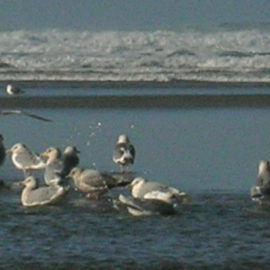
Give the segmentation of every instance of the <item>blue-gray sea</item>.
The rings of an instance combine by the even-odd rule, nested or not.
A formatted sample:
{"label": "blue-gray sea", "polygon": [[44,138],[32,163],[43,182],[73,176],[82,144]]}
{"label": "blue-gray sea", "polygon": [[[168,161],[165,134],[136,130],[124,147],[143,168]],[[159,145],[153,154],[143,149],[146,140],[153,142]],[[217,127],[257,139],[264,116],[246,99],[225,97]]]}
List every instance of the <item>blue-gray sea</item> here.
{"label": "blue-gray sea", "polygon": [[[122,87],[111,84],[100,86],[75,83],[71,86],[67,83],[43,83],[36,86],[35,82],[21,83],[26,93],[19,97],[8,97],[3,90],[0,97],[0,103],[3,110],[18,109],[52,119],[52,122],[44,122],[21,115],[1,116],[1,129],[7,149],[17,142],[23,142],[38,154],[50,146],[57,146],[63,149],[66,145],[76,145],[80,151],[80,166],[115,173],[120,169],[112,162],[112,153],[118,134],[128,134],[137,151],[136,158],[132,171],[137,175],[172,186],[189,193],[193,199],[190,204],[180,206],[176,215],[168,217],[159,216],[135,218],[122,209],[118,210],[112,206],[120,193],[128,195],[129,191],[125,186],[111,191],[100,201],[91,201],[73,189],[60,205],[31,209],[22,207],[20,200],[21,189],[0,190],[0,269],[176,269],[269,269],[269,229],[270,211],[256,206],[249,197],[249,188],[255,183],[258,161],[270,158],[270,127],[269,90],[267,85],[230,85],[183,83],[169,85],[157,84],[136,87],[132,84]],[[1,178],[9,185],[23,179],[23,173],[15,169],[8,156],[1,170]],[[37,173],[41,183],[43,179],[42,173]]]}

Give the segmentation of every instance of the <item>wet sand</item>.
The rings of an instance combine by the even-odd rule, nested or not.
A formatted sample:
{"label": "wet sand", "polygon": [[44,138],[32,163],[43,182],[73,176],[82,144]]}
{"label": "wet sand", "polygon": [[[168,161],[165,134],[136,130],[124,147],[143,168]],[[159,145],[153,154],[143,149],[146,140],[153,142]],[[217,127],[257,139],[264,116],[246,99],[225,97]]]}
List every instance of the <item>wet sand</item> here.
{"label": "wet sand", "polygon": [[137,95],[119,96],[110,95],[102,96],[54,96],[34,97],[36,96],[15,98],[5,97],[0,97],[0,103],[1,109],[20,108],[135,108],[184,108],[209,107],[270,107],[270,95],[266,94],[243,94],[245,95],[238,94],[218,95],[200,94],[192,95],[186,94],[184,95],[180,94],[178,95],[147,95],[141,96]]}
{"label": "wet sand", "polygon": [[225,87],[228,88],[244,88],[248,87],[255,88],[270,88],[270,82],[232,82],[228,81],[223,82],[207,81],[180,80],[166,81],[165,82],[159,81],[102,81],[82,80],[84,81],[76,80],[13,80],[0,80],[0,87],[2,88],[9,83],[17,85],[21,87],[34,88],[44,87],[65,88],[79,88],[83,87],[96,88],[165,88],[163,89],[170,88],[213,88],[214,90]]}
{"label": "wet sand", "polygon": [[[29,88],[46,89],[45,96],[22,96],[15,98],[4,95],[0,97],[0,109],[21,108],[135,108],[185,108],[208,107],[270,107],[270,93],[266,93],[270,87],[270,83],[234,83],[226,82],[222,83],[212,82],[184,81],[160,82],[150,82],[120,81],[116,82],[108,81],[105,82],[95,81],[35,81],[31,80],[27,81],[19,81],[15,80],[12,82],[0,81],[0,86],[3,90],[7,83],[12,83],[17,86],[24,88]],[[100,94],[88,94],[93,89],[109,89],[114,89],[116,94],[104,95]],[[58,89],[65,88],[69,88],[74,94],[66,96],[60,90],[58,95],[51,96],[50,88]],[[164,94],[155,95],[154,90],[152,94],[144,94],[140,89],[160,89],[164,89]],[[85,89],[86,95],[76,95],[76,88]],[[127,94],[123,95],[117,94],[117,89],[126,89]],[[174,89],[176,93],[168,95],[167,90]],[[137,93],[129,93],[129,89],[138,89]],[[208,89],[207,93],[195,91],[200,90]],[[182,89],[188,89],[189,93],[183,93]],[[250,88],[250,93],[245,91]],[[218,89],[222,90],[220,94]],[[237,92],[233,93],[236,88]]]}

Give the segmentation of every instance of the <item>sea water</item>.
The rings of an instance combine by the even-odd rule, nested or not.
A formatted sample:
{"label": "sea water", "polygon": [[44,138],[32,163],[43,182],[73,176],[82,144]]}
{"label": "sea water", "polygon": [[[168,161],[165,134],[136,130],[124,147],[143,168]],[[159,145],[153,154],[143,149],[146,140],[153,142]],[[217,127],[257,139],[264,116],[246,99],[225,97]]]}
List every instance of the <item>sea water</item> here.
{"label": "sea water", "polygon": [[[11,115],[1,117],[1,132],[4,136],[6,149],[18,142],[26,143],[34,151],[39,153],[50,146],[57,146],[63,149],[66,145],[76,145],[80,151],[80,166],[113,173],[120,169],[112,162],[112,153],[118,134],[128,134],[136,149],[136,159],[132,169],[137,175],[178,188],[189,193],[193,199],[189,205],[180,206],[176,215],[169,217],[158,217],[134,218],[121,209],[113,208],[119,194],[129,195],[130,191],[126,188],[121,188],[111,191],[100,201],[85,200],[84,195],[73,189],[60,205],[40,208],[26,209],[20,205],[20,190],[2,190],[0,194],[1,220],[0,264],[1,268],[26,269],[250,269],[256,267],[267,270],[269,249],[268,241],[270,212],[254,205],[249,196],[249,188],[255,183],[258,161],[269,158],[269,108],[254,105],[252,100],[256,100],[262,95],[266,95],[266,88],[257,88],[255,92],[251,86],[245,89],[227,88],[239,97],[247,95],[252,98],[248,104],[240,100],[237,106],[231,104],[224,88],[220,91],[209,86],[204,89],[193,87],[170,88],[169,92],[177,101],[184,100],[187,92],[193,92],[195,99],[192,104],[179,103],[172,105],[163,103],[155,105],[156,100],[155,89],[140,89],[139,97],[152,98],[152,106],[148,107],[128,88],[119,90],[131,94],[130,107],[122,102],[123,95],[115,95],[117,106],[92,103],[97,97],[93,92],[103,92],[103,98],[111,97],[113,90],[82,88],[69,89],[64,87],[55,88],[44,85],[40,88],[32,85],[29,89],[25,88],[25,97],[15,97],[18,107],[14,107],[14,98],[1,96],[1,104],[7,109],[17,108],[54,120],[50,122],[44,122],[21,115],[17,116]],[[8,157],[1,169],[1,178],[10,184],[23,179],[22,172],[15,170]],[[41,102],[31,108],[26,101],[35,98],[35,94],[45,90],[49,98],[44,94],[38,98]],[[211,102],[213,92],[224,100],[223,106],[213,106]],[[209,100],[198,106],[196,100],[200,101],[202,96]],[[81,99],[82,107],[73,102],[77,98]],[[43,173],[37,173],[42,185]],[[166,100],[167,95],[162,95],[158,98]],[[54,100],[60,97],[61,101],[55,104]],[[64,96],[70,100],[68,107]],[[85,100],[89,101],[89,106],[85,105]],[[79,91],[79,97],[74,92]]]}
{"label": "sea water", "polygon": [[[269,158],[270,111],[269,106],[269,81],[270,33],[268,24],[256,26],[242,27],[235,25],[224,25],[205,31],[194,29],[180,29],[176,32],[163,31],[147,32],[101,32],[52,30],[0,32],[0,85],[2,89],[0,96],[1,110],[17,109],[49,118],[53,122],[44,122],[21,115],[1,116],[1,131],[6,149],[18,142],[26,143],[33,151],[40,153],[50,146],[64,147],[74,144],[80,151],[80,166],[108,172],[116,172],[120,169],[112,162],[112,154],[117,137],[121,134],[127,134],[136,148],[135,165],[130,169],[137,175],[175,187],[190,194],[192,199],[190,204],[180,206],[176,215],[169,217],[156,216],[143,218],[134,218],[122,209],[113,207],[120,193],[129,195],[130,191],[123,187],[111,191],[100,201],[87,200],[84,195],[73,189],[60,205],[30,209],[22,207],[20,201],[20,189],[0,190],[0,269],[9,269],[269,269],[269,210],[254,205],[249,196],[249,189],[256,181],[258,161]],[[1,170],[0,178],[10,185],[23,179],[23,173],[14,168],[8,156]],[[27,92],[21,97],[7,97],[3,88],[10,82],[22,88]],[[36,174],[43,185],[43,176],[41,172]]]}

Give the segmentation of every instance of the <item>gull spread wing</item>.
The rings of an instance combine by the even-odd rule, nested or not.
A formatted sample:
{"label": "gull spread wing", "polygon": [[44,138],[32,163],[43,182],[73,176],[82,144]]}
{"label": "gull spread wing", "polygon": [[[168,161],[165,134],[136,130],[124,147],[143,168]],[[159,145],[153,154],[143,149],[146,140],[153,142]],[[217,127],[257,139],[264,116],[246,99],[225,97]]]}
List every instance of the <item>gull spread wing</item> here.
{"label": "gull spread wing", "polygon": [[23,115],[30,116],[28,117],[34,118],[39,120],[48,122],[52,122],[52,120],[45,118],[35,114],[33,114],[19,110],[5,110],[3,111],[4,110],[0,111],[0,115],[8,115],[12,114]]}

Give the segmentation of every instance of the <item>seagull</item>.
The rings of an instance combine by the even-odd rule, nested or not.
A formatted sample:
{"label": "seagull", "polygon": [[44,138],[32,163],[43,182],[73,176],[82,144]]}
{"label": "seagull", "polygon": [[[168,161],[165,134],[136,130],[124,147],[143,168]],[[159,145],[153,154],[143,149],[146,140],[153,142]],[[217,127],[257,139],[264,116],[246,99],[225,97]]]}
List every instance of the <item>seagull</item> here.
{"label": "seagull", "polygon": [[126,169],[129,165],[134,163],[135,155],[135,149],[133,145],[131,144],[129,139],[127,135],[120,135],[118,138],[113,154],[113,161],[120,166],[120,170],[123,174],[126,170]]}
{"label": "seagull", "polygon": [[1,166],[4,162],[6,155],[6,151],[3,143],[4,139],[4,138],[2,134],[0,134],[0,164]]}
{"label": "seagull", "polygon": [[34,170],[39,170],[44,169],[46,165],[42,159],[37,155],[29,149],[29,147],[22,143],[17,143],[5,152],[11,155],[11,160],[14,166],[18,169],[23,171],[25,177],[29,176],[29,173]]}
{"label": "seagull", "polygon": [[76,167],[79,163],[79,159],[78,154],[81,152],[74,146],[67,146],[64,151],[63,154],[62,158],[63,162],[63,167],[62,174],[65,176],[69,174],[72,168]]}
{"label": "seagull", "polygon": [[121,185],[121,181],[119,184],[119,181],[110,175],[105,173],[102,173],[96,170],[79,168],[80,167],[74,167],[69,174],[69,177],[73,179],[74,181],[75,186],[81,191],[87,194],[86,197],[92,199],[98,199],[111,188]]}
{"label": "seagull", "polygon": [[0,116],[13,115],[23,115],[39,120],[48,122],[52,122],[52,120],[42,117],[38,115],[29,113],[24,111],[18,110],[0,110]]}
{"label": "seagull", "polygon": [[79,152],[75,146],[69,146],[64,150],[63,154],[62,154],[60,149],[56,147],[50,147],[40,154],[41,157],[47,159],[46,164],[44,175],[44,179],[46,184],[49,185],[51,180],[52,180],[56,177],[61,177],[63,180],[70,173],[71,169],[77,166],[79,162],[79,159],[77,155]]}
{"label": "seagull", "polygon": [[174,205],[160,200],[154,199],[141,199],[129,198],[121,194],[120,194],[118,200],[119,198],[119,202],[125,206],[130,214],[134,216],[141,216],[160,215],[164,215],[166,216],[176,214],[176,211]]}
{"label": "seagull", "polygon": [[66,194],[69,189],[64,187],[60,186],[58,182],[59,182],[60,178],[57,178],[53,181],[52,182],[50,186],[42,187],[38,187],[38,179],[32,176],[30,176],[20,183],[24,186],[24,188],[21,195],[21,202],[23,206],[28,207],[42,206],[56,203],[59,199],[60,199]]}
{"label": "seagull", "polygon": [[251,197],[253,201],[257,201],[261,204],[264,202],[269,201],[270,203],[270,162],[265,160],[263,160],[259,162],[258,171],[258,175],[256,181],[255,186],[251,187],[250,192]]}
{"label": "seagull", "polygon": [[6,91],[8,95],[12,96],[16,96],[24,93],[25,92],[21,89],[10,84],[9,83],[6,87]]}
{"label": "seagull", "polygon": [[184,192],[180,192],[178,189],[161,184],[157,182],[148,181],[145,179],[141,177],[137,177],[130,184],[132,197],[134,198],[141,199],[145,199],[158,200],[163,201],[167,203],[184,203],[189,201],[190,200],[189,195],[188,195]]}
{"label": "seagull", "polygon": [[63,166],[62,154],[60,149],[55,147],[49,147],[46,151],[40,154],[40,157],[45,158],[47,158],[44,174],[44,179],[46,184],[49,185],[50,185],[51,181],[60,176],[63,177],[62,173],[64,165]]}

